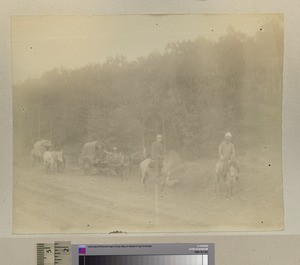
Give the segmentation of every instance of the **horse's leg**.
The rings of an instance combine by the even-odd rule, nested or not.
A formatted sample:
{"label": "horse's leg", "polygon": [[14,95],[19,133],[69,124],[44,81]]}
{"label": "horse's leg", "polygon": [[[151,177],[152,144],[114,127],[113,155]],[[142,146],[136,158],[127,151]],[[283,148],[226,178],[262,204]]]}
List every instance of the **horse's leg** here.
{"label": "horse's leg", "polygon": [[54,167],[53,163],[50,163],[49,168],[49,174],[52,174],[54,169]]}
{"label": "horse's leg", "polygon": [[229,181],[228,185],[227,186],[227,198],[231,198],[232,196],[233,185],[232,181]]}
{"label": "horse's leg", "polygon": [[66,172],[65,171],[65,166],[66,162],[64,160],[62,167],[62,173]]}
{"label": "horse's leg", "polygon": [[58,165],[58,169],[59,173],[62,173],[63,171],[63,164],[62,163],[64,162],[59,162]]}
{"label": "horse's leg", "polygon": [[164,181],[160,182],[160,191],[161,195],[165,194],[167,191],[168,186],[167,185],[166,180],[162,180]]}
{"label": "horse's leg", "polygon": [[170,173],[169,172],[167,173],[166,174],[162,176],[162,180],[163,179],[161,183],[161,193],[163,194],[167,192],[169,181],[170,177]]}
{"label": "horse's leg", "polygon": [[61,166],[61,162],[59,161],[57,161],[55,167],[57,173],[60,173],[61,169],[60,171]]}
{"label": "horse's leg", "polygon": [[232,189],[233,185],[230,173],[229,171],[226,176],[227,178],[226,182],[227,190],[227,198],[231,198],[232,194]]}
{"label": "horse's leg", "polygon": [[130,158],[128,166],[126,167],[127,171],[126,169],[127,173],[127,179],[132,177],[132,163]]}
{"label": "horse's leg", "polygon": [[221,176],[217,175],[216,180],[215,189],[216,193],[219,193],[220,191],[220,187],[221,189],[220,185],[221,187],[220,178],[220,177]]}
{"label": "horse's leg", "polygon": [[124,167],[122,164],[119,169],[119,174],[124,182],[125,180],[126,182],[126,177],[124,173]]}
{"label": "horse's leg", "polygon": [[141,171],[141,184],[144,189],[145,181],[145,172]]}
{"label": "horse's leg", "polygon": [[216,172],[215,187],[215,193],[219,193],[220,189],[221,182],[220,184],[221,173],[218,169]]}
{"label": "horse's leg", "polygon": [[49,165],[47,161],[45,164],[45,168],[46,174],[49,174]]}
{"label": "horse's leg", "polygon": [[62,173],[66,172],[65,171],[66,162],[66,158],[64,157],[63,156],[62,167]]}
{"label": "horse's leg", "polygon": [[145,186],[146,182],[145,184],[147,172],[143,170],[141,170],[141,183],[144,190],[145,192],[146,190],[146,184]]}
{"label": "horse's leg", "polygon": [[34,167],[35,165],[35,156],[33,153],[31,156],[31,166]]}

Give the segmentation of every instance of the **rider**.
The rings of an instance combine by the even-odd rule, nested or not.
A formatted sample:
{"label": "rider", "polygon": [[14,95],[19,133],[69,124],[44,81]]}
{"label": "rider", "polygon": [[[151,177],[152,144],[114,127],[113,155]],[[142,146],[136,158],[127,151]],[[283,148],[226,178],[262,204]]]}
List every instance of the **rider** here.
{"label": "rider", "polygon": [[152,143],[151,147],[151,151],[150,156],[154,163],[158,178],[161,174],[162,162],[163,158],[164,148],[162,142],[162,136],[161,134],[157,134],[156,137],[156,141]]}
{"label": "rider", "polygon": [[223,170],[224,176],[227,172],[230,164],[234,166],[239,173],[239,169],[237,164],[235,160],[235,148],[232,142],[231,143],[232,135],[229,131],[225,135],[225,140],[220,144],[219,149],[219,153],[220,161],[224,162],[223,163]]}

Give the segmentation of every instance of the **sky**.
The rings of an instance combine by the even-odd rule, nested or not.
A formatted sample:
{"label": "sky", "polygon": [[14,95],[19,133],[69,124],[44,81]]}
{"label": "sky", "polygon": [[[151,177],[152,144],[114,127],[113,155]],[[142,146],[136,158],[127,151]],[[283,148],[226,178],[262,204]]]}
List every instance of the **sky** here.
{"label": "sky", "polygon": [[76,69],[90,64],[101,63],[105,62],[108,57],[119,55],[125,55],[130,62],[141,56],[146,56],[154,51],[162,52],[168,43],[185,40],[193,40],[201,36],[216,41],[220,36],[224,35],[230,26],[236,30],[251,36],[255,34],[273,15],[259,15],[118,15],[96,16],[13,16],[11,24],[13,83],[18,84],[29,78],[38,78],[45,72],[54,68]]}

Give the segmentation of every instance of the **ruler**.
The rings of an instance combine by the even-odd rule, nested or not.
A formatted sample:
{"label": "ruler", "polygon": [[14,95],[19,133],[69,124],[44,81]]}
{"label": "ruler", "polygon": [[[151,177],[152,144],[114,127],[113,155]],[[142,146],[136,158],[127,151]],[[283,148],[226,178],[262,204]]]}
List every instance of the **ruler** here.
{"label": "ruler", "polygon": [[54,259],[54,264],[57,265],[71,265],[71,242],[67,241],[60,241],[54,243],[55,252]]}
{"label": "ruler", "polygon": [[37,265],[53,265],[54,263],[54,251],[55,253],[54,247],[54,243],[38,243],[37,246]]}
{"label": "ruler", "polygon": [[38,243],[37,246],[37,265],[71,265],[71,242],[67,241],[58,241],[54,243]]}

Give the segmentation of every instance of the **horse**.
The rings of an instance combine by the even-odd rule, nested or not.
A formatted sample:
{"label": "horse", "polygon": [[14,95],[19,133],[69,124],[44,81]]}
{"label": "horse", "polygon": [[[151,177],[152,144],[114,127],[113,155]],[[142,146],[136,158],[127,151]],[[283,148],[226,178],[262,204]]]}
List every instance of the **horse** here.
{"label": "horse", "polygon": [[66,161],[66,156],[63,150],[59,150],[61,151],[54,151],[52,152],[52,156],[54,161],[54,165],[56,169],[57,172],[59,173],[63,173],[65,169]]}
{"label": "horse", "polygon": [[216,165],[216,174],[215,189],[215,193],[220,192],[221,188],[221,184],[224,183],[226,187],[226,196],[228,197],[232,197],[233,187],[238,177],[239,171],[235,163],[229,160],[219,160]]}
{"label": "horse", "polygon": [[43,155],[43,159],[46,173],[49,174],[54,171],[55,164],[52,153],[51,151],[46,151]]}
{"label": "horse", "polygon": [[41,140],[39,141],[38,141],[34,144],[30,154],[31,160],[31,165],[34,166],[39,163],[43,161],[44,155],[45,152],[50,150],[52,147],[53,146],[50,140]]}

